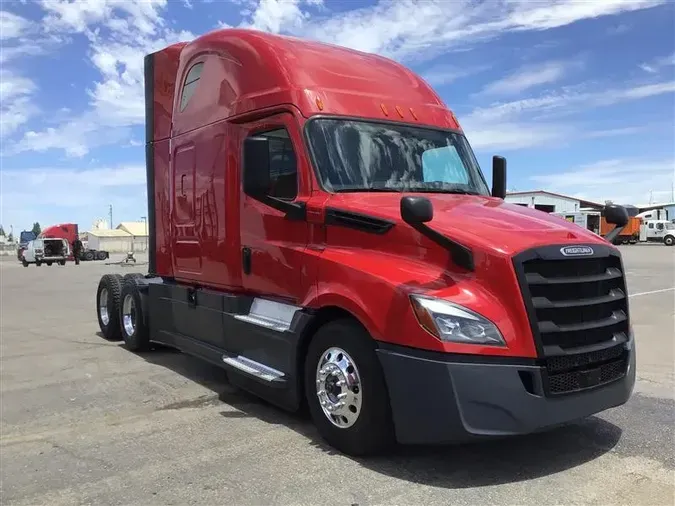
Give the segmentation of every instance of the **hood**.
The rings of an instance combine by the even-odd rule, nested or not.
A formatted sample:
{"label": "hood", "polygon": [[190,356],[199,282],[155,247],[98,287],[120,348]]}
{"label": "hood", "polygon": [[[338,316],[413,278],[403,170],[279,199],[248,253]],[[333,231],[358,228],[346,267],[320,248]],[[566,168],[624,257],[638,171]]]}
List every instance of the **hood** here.
{"label": "hood", "polygon": [[344,193],[333,195],[326,204],[331,207],[362,213],[394,221],[400,225],[407,226],[402,220],[400,214],[400,201],[403,196],[420,196],[428,198],[433,203],[434,213],[433,220],[426,225],[444,235],[471,248],[477,248],[503,255],[511,256],[530,248],[551,244],[573,244],[577,243],[608,244],[603,238],[562,218],[533,209],[508,203],[498,198],[468,195],[413,193]]}

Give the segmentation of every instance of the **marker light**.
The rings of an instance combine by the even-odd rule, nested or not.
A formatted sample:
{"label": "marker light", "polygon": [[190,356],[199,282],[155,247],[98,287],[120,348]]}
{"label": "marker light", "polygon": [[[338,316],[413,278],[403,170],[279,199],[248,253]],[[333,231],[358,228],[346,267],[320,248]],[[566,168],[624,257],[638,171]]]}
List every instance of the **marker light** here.
{"label": "marker light", "polygon": [[502,335],[494,324],[482,316],[462,306],[441,299],[418,295],[410,295],[411,303],[418,321],[423,328],[442,341],[466,344],[475,344],[499,346],[506,346]]}

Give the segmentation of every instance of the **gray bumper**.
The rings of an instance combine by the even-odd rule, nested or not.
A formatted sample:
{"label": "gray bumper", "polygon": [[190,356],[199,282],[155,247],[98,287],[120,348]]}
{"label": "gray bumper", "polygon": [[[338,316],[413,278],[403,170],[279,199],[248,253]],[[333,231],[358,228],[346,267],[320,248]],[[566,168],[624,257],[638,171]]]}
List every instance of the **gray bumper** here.
{"label": "gray bumper", "polygon": [[580,391],[555,395],[550,392],[546,368],[524,359],[521,363],[485,357],[460,357],[444,354],[422,352],[384,345],[377,351],[387,382],[397,438],[401,444],[430,444],[459,442],[488,437],[505,436],[532,433],[586,417],[626,402],[632,393],[635,381],[635,352],[632,340],[626,348],[624,356],[627,366],[625,373],[618,379]]}

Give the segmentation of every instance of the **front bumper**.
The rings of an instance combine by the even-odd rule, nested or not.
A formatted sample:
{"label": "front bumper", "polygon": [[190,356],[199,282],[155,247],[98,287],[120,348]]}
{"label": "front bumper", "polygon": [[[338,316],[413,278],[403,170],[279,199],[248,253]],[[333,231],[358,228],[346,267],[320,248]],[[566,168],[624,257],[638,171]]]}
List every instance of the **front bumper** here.
{"label": "front bumper", "polygon": [[632,393],[635,381],[635,348],[631,338],[625,349],[627,366],[624,376],[608,383],[577,392],[555,395],[549,394],[546,368],[532,360],[518,360],[478,356],[462,357],[381,344],[378,354],[387,382],[397,440],[404,444],[436,444],[461,442],[476,439],[532,433],[580,419],[625,403]]}

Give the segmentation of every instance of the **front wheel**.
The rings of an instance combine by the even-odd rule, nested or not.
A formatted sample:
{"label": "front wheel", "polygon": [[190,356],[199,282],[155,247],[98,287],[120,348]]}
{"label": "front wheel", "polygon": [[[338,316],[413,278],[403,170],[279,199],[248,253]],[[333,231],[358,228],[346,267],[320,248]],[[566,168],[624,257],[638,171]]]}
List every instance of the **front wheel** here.
{"label": "front wheel", "polygon": [[310,343],[305,363],[305,393],[312,418],[321,436],[332,446],[349,455],[370,455],[384,451],[395,441],[388,395],[383,373],[375,352],[374,342],[367,332],[355,321],[344,319],[328,323],[319,329]]}
{"label": "front wheel", "polygon": [[664,244],[667,246],[673,246],[675,243],[675,237],[673,236],[666,236],[664,239]]}

